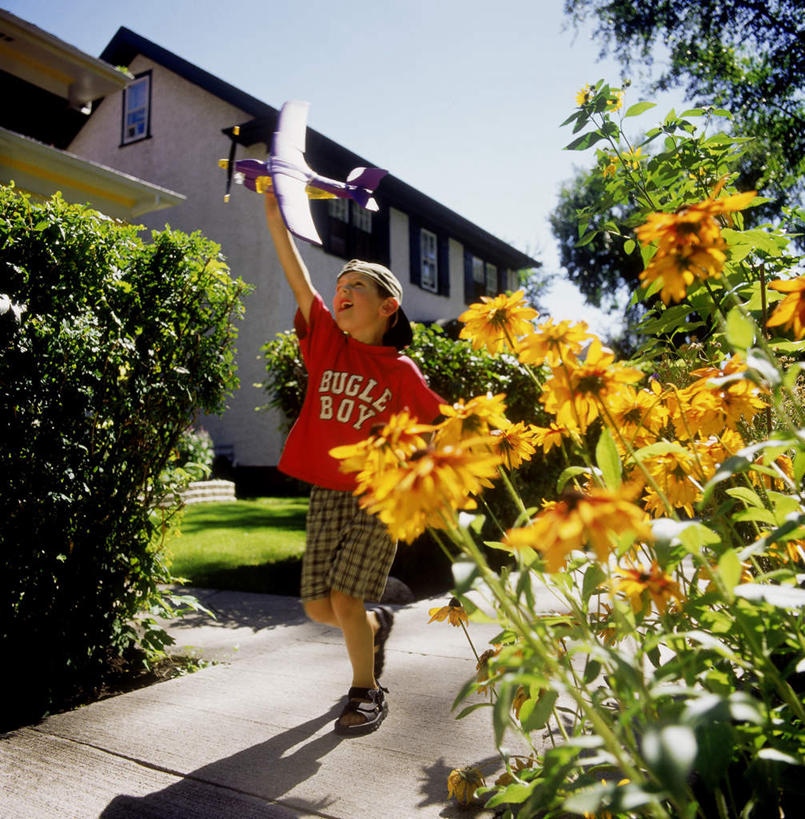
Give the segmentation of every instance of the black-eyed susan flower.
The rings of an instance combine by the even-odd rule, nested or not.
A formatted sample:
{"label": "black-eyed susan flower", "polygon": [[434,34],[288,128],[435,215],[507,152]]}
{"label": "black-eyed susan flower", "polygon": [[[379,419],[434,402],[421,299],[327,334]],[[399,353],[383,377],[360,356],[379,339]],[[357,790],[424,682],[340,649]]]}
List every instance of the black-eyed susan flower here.
{"label": "black-eyed susan flower", "polygon": [[805,276],[800,276],[794,279],[786,280],[775,280],[768,285],[770,289],[787,294],[783,300],[777,304],[772,314],[766,323],[767,327],[783,326],[783,330],[793,329],[794,339],[801,339],[805,334]]}
{"label": "black-eyed susan flower", "polygon": [[567,492],[557,501],[548,503],[526,526],[509,530],[504,537],[504,544],[513,550],[528,547],[542,554],[545,559],[548,572],[556,572],[563,568],[570,552],[592,546],[599,561],[606,561],[611,551],[614,537],[630,532],[642,540],[651,539],[651,533],[646,514],[633,501],[634,487],[625,485],[618,490],[593,489],[587,494]]}
{"label": "black-eyed susan flower", "polygon": [[535,427],[535,443],[542,448],[543,452],[546,454],[554,447],[561,448],[562,438],[569,437],[573,437],[576,432],[569,427],[551,421],[549,427]]}
{"label": "black-eyed susan flower", "polygon": [[546,411],[554,415],[558,423],[583,432],[600,413],[600,405],[605,404],[622,389],[641,380],[644,374],[638,370],[616,362],[614,353],[595,338],[588,349],[584,362],[572,367],[553,368],[552,377],[546,381],[540,399]]}
{"label": "black-eyed susan flower", "polygon": [[467,612],[457,598],[452,598],[447,606],[437,607],[429,609],[428,613],[430,617],[428,623],[446,621],[451,625],[458,628],[462,623],[467,624],[468,620]]}
{"label": "black-eyed susan flower", "polygon": [[341,461],[339,468],[344,473],[357,473],[358,492],[362,492],[387,468],[402,462],[413,452],[425,446],[425,440],[423,436],[433,430],[433,426],[421,424],[406,411],[390,416],[385,425],[377,425],[372,431],[369,437],[355,444],[336,447],[328,454]]}
{"label": "black-eyed susan flower", "polygon": [[440,405],[439,409],[444,419],[436,428],[434,442],[440,445],[456,445],[468,439],[488,435],[491,428],[502,428],[511,425],[505,414],[505,394],[492,395],[488,394],[483,396],[477,396],[466,402],[462,399],[451,405]]}
{"label": "black-eyed susan flower", "polygon": [[520,289],[512,295],[503,294],[493,297],[482,296],[480,303],[472,304],[458,319],[465,325],[460,332],[460,338],[470,340],[474,349],[486,348],[492,355],[507,350],[513,350],[517,339],[533,331],[533,321],[539,316],[538,312],[526,303],[524,290]]}
{"label": "black-eyed susan flower", "polygon": [[587,84],[576,94],[575,100],[578,107],[582,107],[590,102],[594,96],[594,89],[591,85]]}
{"label": "black-eyed susan flower", "polygon": [[456,510],[476,508],[473,496],[490,485],[491,479],[498,476],[498,467],[501,463],[501,456],[492,450],[494,439],[488,437],[465,440],[463,446],[432,446],[416,451],[401,464],[387,469],[370,485],[360,499],[361,506],[379,517],[387,526],[392,537],[410,542],[428,527],[443,529],[450,525]]}
{"label": "black-eyed susan flower", "polygon": [[472,766],[459,769],[453,769],[448,776],[447,782],[448,790],[448,797],[454,797],[461,805],[468,805],[473,799],[478,788],[485,785],[485,781],[482,773],[479,768]]}
{"label": "black-eyed susan flower", "polygon": [[500,429],[491,431],[491,435],[496,442],[495,446],[505,465],[511,470],[517,469],[524,461],[530,460],[536,451],[536,440],[538,436],[538,428],[533,425],[523,422],[517,422],[506,426]]}
{"label": "black-eyed susan flower", "polygon": [[689,287],[694,281],[720,277],[726,258],[726,247],[717,218],[747,207],[756,196],[754,191],[716,199],[710,198],[673,213],[651,213],[644,224],[636,229],[637,238],[644,247],[656,243],[658,250],[640,275],[640,280],[647,285],[657,281],[661,284],[660,296],[665,304],[683,299]]}
{"label": "black-eyed susan flower", "polygon": [[551,318],[540,323],[534,331],[522,339],[517,346],[517,354],[520,361],[526,364],[537,366],[544,364],[556,368],[563,363],[575,363],[577,356],[581,351],[585,343],[595,337],[588,329],[588,325],[583,321],[577,322],[563,320],[555,324]]}
{"label": "black-eyed susan flower", "polygon": [[616,571],[615,590],[624,594],[629,600],[634,612],[639,612],[643,607],[648,595],[658,611],[664,614],[671,599],[682,602],[684,598],[677,582],[663,570],[654,560],[649,568],[635,567]]}
{"label": "black-eyed susan flower", "polygon": [[[702,487],[705,477],[701,472],[694,453],[686,449],[674,449],[664,453],[659,453],[643,460],[643,464],[667,500],[674,509],[683,509],[692,517],[694,513],[694,505],[702,497]],[[656,517],[662,517],[667,514],[665,502],[654,487],[648,486],[643,500],[647,510]]]}

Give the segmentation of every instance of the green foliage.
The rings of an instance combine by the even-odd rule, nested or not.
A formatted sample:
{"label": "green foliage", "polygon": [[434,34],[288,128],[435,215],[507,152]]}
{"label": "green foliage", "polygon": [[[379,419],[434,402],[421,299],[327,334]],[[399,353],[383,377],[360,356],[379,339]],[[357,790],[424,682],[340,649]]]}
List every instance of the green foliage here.
{"label": "green foliage", "polygon": [[0,189],[0,290],[6,309],[0,312],[0,424],[5,434],[0,454],[0,495],[4,516],[0,536],[0,638],[7,654],[6,702],[17,719],[33,719],[98,680],[108,658],[135,643],[154,653],[168,640],[152,616],[190,605],[188,599],[172,600],[159,587],[170,578],[160,546],[171,515],[159,505],[189,474],[169,468],[181,436],[198,411],[219,412],[234,384],[234,321],[240,314],[244,284],[231,278],[217,246],[203,237],[165,230],[144,244],[135,227],[122,225],[92,210],[67,204],[58,195],[40,206],[6,187]]}
{"label": "green foliage", "polygon": [[209,477],[214,459],[214,447],[212,438],[206,430],[191,426],[182,431],[173,457],[179,467],[194,472],[199,480]]}
{"label": "green foliage", "polygon": [[750,151],[742,163],[743,187],[767,189],[778,202],[773,211],[779,214],[779,203],[797,203],[805,178],[805,20],[799,0],[770,0],[763,3],[745,0],[565,0],[565,11],[578,23],[591,16],[596,20],[595,36],[603,40],[602,54],[612,51],[627,71],[642,62],[649,70],[654,67],[654,57],[660,44],[668,53],[659,76],[655,76],[655,90],[684,85],[690,100],[712,102],[731,111],[734,117],[734,131],[752,139]]}

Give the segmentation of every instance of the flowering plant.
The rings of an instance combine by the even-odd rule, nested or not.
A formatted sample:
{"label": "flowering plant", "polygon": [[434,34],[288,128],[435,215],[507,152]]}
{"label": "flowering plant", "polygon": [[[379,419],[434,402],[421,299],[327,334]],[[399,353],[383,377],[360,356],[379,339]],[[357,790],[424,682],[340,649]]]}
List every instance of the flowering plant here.
{"label": "flowering plant", "polygon": [[[768,225],[745,229],[743,213],[761,198],[730,187],[742,141],[705,131],[717,111],[673,112],[636,147],[623,133],[623,121],[650,108],[643,102],[622,112],[623,93],[600,82],[578,94],[572,150],[596,146],[608,202],[629,198],[639,209],[631,224],[606,228],[645,262],[637,298],[647,305],[642,327],[648,341],[634,360],[621,363],[583,323],[537,321],[518,294],[486,300],[465,312],[463,335],[474,345],[517,357],[541,385],[540,410],[551,418],[547,425],[507,421],[505,394],[478,396],[443,407],[443,421],[425,429],[404,415],[393,418],[366,443],[334,452],[359,478],[362,505],[382,517],[394,535],[406,540],[429,526],[460,549],[454,604],[431,615],[464,626],[466,618],[494,617],[501,629],[455,702],[485,696],[506,772],[492,785],[472,766],[451,772],[449,791],[464,803],[480,795],[506,816],[751,816],[758,809],[791,815],[805,758],[803,545],[805,518],[801,484],[805,469],[805,412],[797,387],[805,333],[805,279],[783,231]],[[558,448],[567,460],[553,496],[527,508],[515,486],[519,466]],[[509,488],[516,511],[513,521],[496,521],[500,536],[482,542],[483,490],[495,481]],[[491,569],[483,546],[505,552],[509,561],[499,572]],[[516,735],[525,752],[512,756],[503,750],[506,734]],[[649,146],[662,137],[662,149],[651,156]]]}

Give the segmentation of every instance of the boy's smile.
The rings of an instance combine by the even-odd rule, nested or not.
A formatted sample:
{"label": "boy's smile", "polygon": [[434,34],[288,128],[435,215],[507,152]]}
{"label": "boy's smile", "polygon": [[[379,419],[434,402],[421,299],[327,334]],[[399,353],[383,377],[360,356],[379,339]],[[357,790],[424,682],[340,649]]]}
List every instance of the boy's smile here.
{"label": "boy's smile", "polygon": [[389,313],[382,308],[387,298],[381,297],[373,280],[369,277],[355,271],[349,271],[338,278],[333,304],[333,311],[336,322],[340,329],[360,341],[375,344],[379,344],[387,326]]}

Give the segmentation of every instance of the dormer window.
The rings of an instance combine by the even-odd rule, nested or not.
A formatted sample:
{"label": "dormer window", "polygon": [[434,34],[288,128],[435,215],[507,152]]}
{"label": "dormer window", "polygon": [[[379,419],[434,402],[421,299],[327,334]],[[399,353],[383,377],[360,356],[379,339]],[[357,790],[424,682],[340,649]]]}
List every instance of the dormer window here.
{"label": "dormer window", "polygon": [[151,80],[151,73],[150,71],[136,77],[134,81],[123,90],[123,107],[122,144],[129,144],[150,137]]}

